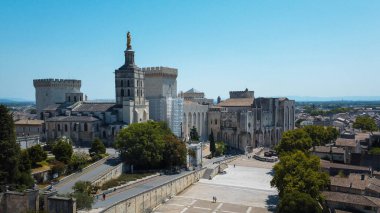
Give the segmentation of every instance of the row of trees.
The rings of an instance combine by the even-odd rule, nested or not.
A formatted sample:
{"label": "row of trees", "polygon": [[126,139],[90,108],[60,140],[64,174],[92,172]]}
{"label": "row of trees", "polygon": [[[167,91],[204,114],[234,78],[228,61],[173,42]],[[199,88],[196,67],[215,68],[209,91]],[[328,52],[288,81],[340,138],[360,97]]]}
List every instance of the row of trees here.
{"label": "row of trees", "polygon": [[121,130],[118,135],[115,144],[116,148],[120,151],[122,159],[127,163],[134,165],[135,168],[140,169],[157,169],[179,167],[184,166],[186,163],[187,150],[186,145],[179,140],[171,131],[167,124],[162,122],[147,121],[149,122],[131,124],[126,128]]}
{"label": "row of trees", "polygon": [[309,127],[289,131],[284,133],[283,137],[276,149],[276,150],[280,155],[280,162],[274,166],[274,176],[270,184],[279,190],[280,202],[278,206],[278,211],[282,213],[299,212],[323,212],[320,203],[324,202],[321,193],[329,184],[329,175],[326,173],[321,171],[319,158],[310,154],[309,150],[312,146],[321,145],[334,141],[339,136],[335,129],[315,126],[307,126]]}

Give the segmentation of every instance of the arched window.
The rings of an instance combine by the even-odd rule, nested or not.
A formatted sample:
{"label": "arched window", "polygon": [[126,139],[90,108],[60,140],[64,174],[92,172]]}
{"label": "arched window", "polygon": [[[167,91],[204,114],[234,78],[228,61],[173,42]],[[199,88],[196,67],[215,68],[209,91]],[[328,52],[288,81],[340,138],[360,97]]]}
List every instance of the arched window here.
{"label": "arched window", "polygon": [[69,95],[68,100],[69,103],[71,100]]}
{"label": "arched window", "polygon": [[127,87],[130,87],[130,82],[131,81],[127,80]]}
{"label": "arched window", "polygon": [[77,124],[75,123],[74,122],[73,131],[78,131],[76,130],[77,128]]}
{"label": "arched window", "polygon": [[60,125],[59,123],[57,126],[58,131],[60,131],[61,130]]}
{"label": "arched window", "polygon": [[128,88],[128,97],[130,97],[130,90]]}
{"label": "arched window", "polygon": [[68,130],[68,127],[66,123],[65,125],[65,132],[69,131]]}
{"label": "arched window", "polygon": [[75,95],[74,98],[74,102],[77,102],[77,99]]}
{"label": "arched window", "polygon": [[125,90],[121,89],[121,97],[124,97],[124,91]]}
{"label": "arched window", "polygon": [[84,125],[84,131],[88,131],[88,126],[86,122]]}

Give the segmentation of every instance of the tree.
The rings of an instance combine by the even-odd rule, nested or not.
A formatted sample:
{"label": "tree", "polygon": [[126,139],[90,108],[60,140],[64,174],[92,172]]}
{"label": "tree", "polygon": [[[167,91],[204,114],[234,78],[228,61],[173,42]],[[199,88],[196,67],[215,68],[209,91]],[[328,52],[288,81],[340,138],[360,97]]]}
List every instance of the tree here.
{"label": "tree", "polygon": [[280,142],[275,149],[278,153],[291,152],[298,150],[302,151],[306,151],[310,149],[312,146],[312,140],[305,130],[301,129],[294,129],[296,130],[291,130],[284,133]]}
{"label": "tree", "polygon": [[33,166],[34,167],[35,167],[37,162],[40,162],[46,160],[47,156],[46,152],[45,152],[39,144],[36,145],[31,147],[27,149],[31,162]]}
{"label": "tree", "polygon": [[116,140],[115,147],[120,151],[122,159],[128,163],[133,165],[137,168],[142,169],[154,169],[158,168],[162,165],[161,162],[163,159],[163,154],[165,147],[165,140],[164,136],[172,134],[170,130],[166,124],[161,122],[148,121],[143,123],[135,123],[131,124],[126,128],[122,129],[119,133]]}
{"label": "tree", "polygon": [[186,145],[173,135],[170,134],[165,136],[165,146],[163,154],[163,166],[166,168],[180,167],[186,164],[186,154],[187,150]]}
{"label": "tree", "polygon": [[278,189],[280,198],[283,199],[285,194],[296,191],[303,193],[309,194],[313,199],[321,199],[320,191],[326,188],[329,183],[329,178],[328,174],[324,172],[320,172],[320,159],[316,156],[311,156],[300,151],[295,152],[290,154],[282,155],[279,163],[274,166],[274,175],[271,181],[271,186],[274,186]]}
{"label": "tree", "polygon": [[193,141],[199,141],[199,136],[197,130],[198,129],[194,126],[193,126],[190,131],[190,139]]}
{"label": "tree", "polygon": [[360,129],[373,132],[374,131],[378,130],[378,128],[374,120],[370,116],[366,115],[362,116],[358,116],[355,121],[353,125],[354,128],[356,129]]}
{"label": "tree", "polygon": [[211,128],[211,132],[209,136],[210,147],[210,151],[212,155],[213,158],[215,155],[216,150],[216,146],[213,133],[212,129]]}
{"label": "tree", "polygon": [[317,146],[324,145],[328,143],[330,143],[334,141],[338,138],[339,134],[338,130],[333,127],[328,126],[330,127],[316,126],[312,125],[310,126],[306,126],[302,129],[305,130],[310,137],[312,141],[312,146]]}
{"label": "tree", "polygon": [[71,171],[75,171],[83,169],[86,165],[90,158],[90,157],[87,153],[83,152],[76,152],[72,154],[71,157],[69,164],[69,167]]}
{"label": "tree", "polygon": [[223,155],[226,150],[226,147],[224,142],[222,141],[218,141],[220,142],[216,142],[216,147],[215,156],[219,156]]}
{"label": "tree", "polygon": [[77,204],[77,208],[80,209],[91,209],[93,202],[94,204],[94,199],[91,195],[92,189],[91,182],[87,181],[77,181],[73,187],[74,192],[72,195],[72,197],[76,198]]}
{"label": "tree", "polygon": [[319,203],[308,194],[299,192],[297,191],[296,191],[285,194],[280,201],[278,208],[278,212],[281,213],[290,213],[299,212],[316,213],[320,213],[322,212],[322,208],[320,207]]}
{"label": "tree", "polygon": [[102,141],[99,139],[97,137],[91,145],[91,148],[89,150],[89,154],[91,155],[95,154],[96,155],[105,154],[106,152],[106,148]]}
{"label": "tree", "polygon": [[52,152],[55,156],[55,159],[62,162],[67,163],[70,161],[73,151],[73,149],[71,145],[69,140],[62,138],[60,139],[59,139],[53,147]]}
{"label": "tree", "polygon": [[4,105],[0,105],[0,185],[11,185],[11,190],[13,185],[16,188],[22,188],[31,187],[33,183],[29,168],[29,170],[23,170],[24,168],[28,168],[28,158],[26,154],[22,154],[19,146],[16,142],[16,137],[13,119],[11,114],[8,108]]}

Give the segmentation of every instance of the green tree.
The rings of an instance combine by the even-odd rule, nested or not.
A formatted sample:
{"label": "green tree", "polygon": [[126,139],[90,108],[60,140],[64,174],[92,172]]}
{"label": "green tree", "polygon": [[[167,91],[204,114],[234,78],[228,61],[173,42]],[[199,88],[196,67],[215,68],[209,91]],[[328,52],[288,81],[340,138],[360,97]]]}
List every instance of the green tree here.
{"label": "green tree", "polygon": [[215,156],[220,156],[224,154],[226,150],[226,147],[224,142],[222,141],[218,141],[220,142],[216,142],[216,149]]}
{"label": "green tree", "polygon": [[215,155],[216,150],[216,146],[214,138],[213,132],[211,129],[211,132],[209,136],[210,147],[210,151],[212,155],[213,158]]}
{"label": "green tree", "polygon": [[302,129],[305,130],[310,137],[312,141],[312,146],[317,146],[324,145],[330,143],[334,141],[338,138],[339,134],[338,130],[336,128],[329,126],[330,127],[316,126],[312,125],[310,126],[306,126]]}
{"label": "green tree", "polygon": [[286,193],[280,201],[278,208],[278,212],[281,213],[292,213],[296,212],[313,213],[320,213],[322,212],[322,208],[320,207],[319,203],[308,194],[299,192],[297,191],[293,191],[295,192]]}
{"label": "green tree", "polygon": [[32,186],[30,170],[20,170],[28,166],[26,155],[22,155],[19,145],[16,142],[16,137],[13,119],[12,115],[7,107],[3,105],[0,105],[0,185],[11,185],[11,189],[18,188],[24,188]]}
{"label": "green tree", "polygon": [[366,115],[362,116],[358,116],[355,121],[353,125],[354,128],[356,129],[360,129],[373,132],[374,131],[378,130],[378,128],[374,120],[370,116]]}
{"label": "green tree", "polygon": [[67,163],[70,161],[73,151],[73,149],[68,139],[60,138],[53,147],[52,152],[55,156],[55,159],[62,162]]}
{"label": "green tree", "polygon": [[198,129],[194,126],[193,126],[190,131],[190,139],[193,141],[199,141],[199,136],[197,130]]}
{"label": "green tree", "polygon": [[183,143],[177,138],[173,135],[170,134],[165,136],[165,147],[163,153],[163,166],[166,168],[180,167],[186,164],[186,155],[187,149],[185,143]]}
{"label": "green tree", "polygon": [[163,152],[165,148],[165,143],[164,136],[172,133],[165,123],[159,122],[148,121],[148,122],[130,124],[127,128],[122,129],[119,133],[116,140],[115,147],[120,151],[122,159],[140,169],[154,169],[159,168],[163,159]]}
{"label": "green tree", "polygon": [[313,156],[304,153],[300,151],[295,152],[290,154],[282,155],[279,163],[274,166],[274,175],[271,181],[271,185],[278,189],[281,200],[285,194],[296,191],[303,193],[309,194],[313,199],[321,199],[320,191],[324,189],[328,186],[329,182],[329,178],[328,174],[324,172],[320,172],[320,160],[317,156]]}
{"label": "green tree", "polygon": [[91,148],[89,150],[90,155],[95,155],[93,154],[98,155],[105,154],[106,152],[106,148],[102,141],[99,139],[97,137],[91,145]]}
{"label": "green tree", "polygon": [[36,145],[31,147],[27,149],[29,156],[30,159],[33,167],[36,167],[36,163],[39,162],[46,160],[47,156],[47,154],[42,148],[39,144]]}
{"label": "green tree", "polygon": [[310,149],[312,146],[312,140],[306,131],[302,129],[294,129],[296,130],[291,130],[284,133],[280,142],[275,148],[278,153],[291,152],[298,150],[302,151],[306,151]]}
{"label": "green tree", "polygon": [[91,194],[93,187],[91,186],[91,182],[85,181],[77,181],[73,187],[74,192],[72,195],[72,197],[76,198],[77,206],[78,209],[91,209],[93,202],[94,204],[94,199],[91,195]]}
{"label": "green tree", "polygon": [[90,157],[87,153],[83,152],[76,152],[72,154],[71,157],[69,164],[69,167],[71,171],[75,171],[83,169],[87,164],[87,163],[90,159]]}

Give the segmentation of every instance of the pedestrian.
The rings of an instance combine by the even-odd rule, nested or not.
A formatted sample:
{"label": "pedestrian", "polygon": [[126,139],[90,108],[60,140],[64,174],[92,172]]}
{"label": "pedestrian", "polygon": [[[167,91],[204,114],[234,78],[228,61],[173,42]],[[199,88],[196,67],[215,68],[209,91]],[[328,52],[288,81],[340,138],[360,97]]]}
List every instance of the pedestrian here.
{"label": "pedestrian", "polygon": [[217,197],[215,195],[215,204],[217,201]]}
{"label": "pedestrian", "polygon": [[214,204],[215,200],[215,196],[212,197],[213,201],[212,201]]}
{"label": "pedestrian", "polygon": [[106,198],[106,194],[104,192],[103,194],[103,200],[107,199]]}

